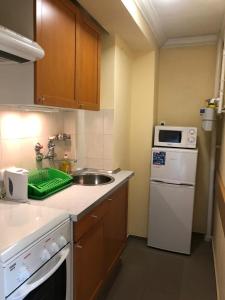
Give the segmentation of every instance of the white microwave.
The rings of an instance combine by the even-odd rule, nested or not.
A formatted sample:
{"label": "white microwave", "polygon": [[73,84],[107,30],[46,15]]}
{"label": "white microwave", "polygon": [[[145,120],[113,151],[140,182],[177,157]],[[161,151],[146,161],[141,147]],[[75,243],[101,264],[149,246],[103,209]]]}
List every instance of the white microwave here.
{"label": "white microwave", "polygon": [[168,147],[185,148],[189,148],[193,149],[196,148],[197,138],[197,128],[195,127],[185,127],[165,126],[155,126],[154,139],[154,146]]}

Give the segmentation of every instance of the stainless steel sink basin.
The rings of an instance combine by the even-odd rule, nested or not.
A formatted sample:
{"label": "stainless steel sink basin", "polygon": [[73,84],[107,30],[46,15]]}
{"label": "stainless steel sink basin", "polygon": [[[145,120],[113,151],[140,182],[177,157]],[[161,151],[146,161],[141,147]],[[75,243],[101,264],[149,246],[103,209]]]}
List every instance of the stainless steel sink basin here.
{"label": "stainless steel sink basin", "polygon": [[111,176],[104,174],[88,173],[83,174],[73,175],[73,183],[77,185],[83,185],[92,186],[103,185],[112,183],[115,179]]}

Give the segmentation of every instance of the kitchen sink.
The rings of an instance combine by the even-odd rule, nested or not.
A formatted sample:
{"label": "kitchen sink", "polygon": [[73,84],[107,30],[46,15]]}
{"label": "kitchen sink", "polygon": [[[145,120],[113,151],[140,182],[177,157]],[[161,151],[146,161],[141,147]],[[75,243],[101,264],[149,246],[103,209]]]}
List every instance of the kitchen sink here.
{"label": "kitchen sink", "polygon": [[76,185],[81,185],[92,186],[103,185],[112,183],[115,179],[111,176],[104,174],[89,173],[85,173],[85,174],[72,175],[73,177],[73,183]]}

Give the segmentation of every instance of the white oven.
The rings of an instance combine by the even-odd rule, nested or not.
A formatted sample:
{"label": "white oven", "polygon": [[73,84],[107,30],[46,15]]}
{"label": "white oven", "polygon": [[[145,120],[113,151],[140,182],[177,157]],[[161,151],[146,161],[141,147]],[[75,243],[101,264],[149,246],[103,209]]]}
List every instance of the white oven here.
{"label": "white oven", "polygon": [[154,137],[154,146],[166,147],[187,148],[195,149],[196,148],[197,136],[197,128],[195,127],[186,127],[164,126],[155,126]]}
{"label": "white oven", "polygon": [[48,300],[52,299],[57,300],[72,300],[72,260],[71,227],[70,221],[68,219],[34,243],[4,265],[3,265],[2,270],[4,286],[4,299],[11,300],[37,300],[44,299]]}

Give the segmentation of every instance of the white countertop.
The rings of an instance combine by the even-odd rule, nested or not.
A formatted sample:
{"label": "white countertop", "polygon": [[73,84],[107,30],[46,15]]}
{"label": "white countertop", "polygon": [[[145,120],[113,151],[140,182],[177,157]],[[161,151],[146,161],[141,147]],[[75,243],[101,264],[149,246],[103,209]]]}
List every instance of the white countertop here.
{"label": "white countertop", "polygon": [[131,171],[121,171],[116,174],[111,175],[116,180],[108,185],[89,186],[74,185],[61,191],[54,195],[42,201],[34,200],[30,200],[27,204],[4,200],[0,201],[0,228],[1,232],[0,237],[0,263],[3,263],[7,261],[33,242],[37,240],[49,231],[71,216],[73,221],[77,221],[91,209],[103,200],[110,193],[132,177],[134,173]]}
{"label": "white countertop", "polygon": [[77,221],[78,220],[93,207],[97,205],[102,199],[127,180],[135,174],[131,171],[122,170],[116,174],[110,174],[110,176],[114,177],[115,181],[109,184],[96,186],[90,186],[74,185],[61,191],[54,195],[48,198],[41,201],[35,200],[30,200],[30,204],[40,206],[49,207],[66,210],[70,214],[73,221]]}
{"label": "white countertop", "polygon": [[0,238],[0,263],[8,260],[33,242],[37,240],[42,236],[65,220],[69,218],[69,214],[63,210],[48,208],[40,206],[33,206],[28,204],[24,204],[10,201],[2,200],[0,203],[0,231],[1,229]]}

